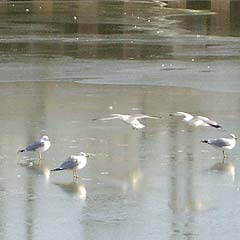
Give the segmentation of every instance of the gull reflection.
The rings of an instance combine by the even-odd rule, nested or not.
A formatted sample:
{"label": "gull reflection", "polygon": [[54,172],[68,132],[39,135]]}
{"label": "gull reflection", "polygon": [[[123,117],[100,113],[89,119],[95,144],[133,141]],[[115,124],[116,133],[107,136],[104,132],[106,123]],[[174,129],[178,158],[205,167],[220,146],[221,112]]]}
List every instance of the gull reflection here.
{"label": "gull reflection", "polygon": [[133,190],[134,192],[138,191],[140,186],[141,180],[143,176],[142,172],[140,168],[138,168],[134,169],[131,173],[130,172],[128,178],[124,180],[123,179],[122,185],[122,189],[124,193],[125,191],[125,193],[129,190]]}
{"label": "gull reflection", "polygon": [[45,165],[45,161],[36,162],[34,161],[29,161],[25,162],[19,162],[19,164],[20,166],[25,167],[33,172],[34,174],[39,175],[43,175],[47,181],[49,180],[50,176],[50,170],[46,164]]}
{"label": "gull reflection", "polygon": [[123,176],[118,176],[114,174],[113,175],[103,172],[100,174],[105,175],[101,177],[104,178],[104,181],[109,183],[117,187],[120,187],[124,193],[128,192],[133,190],[134,192],[138,191],[141,184],[141,179],[142,181],[143,174],[140,168],[137,168],[135,169]]}
{"label": "gull reflection", "polygon": [[143,176],[142,172],[140,168],[138,168],[134,170],[133,171],[130,176],[131,184],[133,190],[136,191],[139,189],[140,183],[141,180]]}
{"label": "gull reflection", "polygon": [[71,195],[74,199],[81,200],[85,201],[87,196],[87,191],[84,185],[80,183],[76,182],[78,181],[72,181],[74,182],[66,183],[54,183],[55,185],[59,187],[65,192]]}
{"label": "gull reflection", "polygon": [[228,174],[230,176],[231,176],[233,182],[235,179],[235,167],[232,163],[218,162],[219,163],[215,163],[210,169],[210,170],[215,171],[222,172]]}
{"label": "gull reflection", "polygon": [[206,204],[203,200],[197,199],[189,199],[185,202],[181,201],[180,202],[179,199],[177,201],[173,201],[169,206],[172,210],[174,213],[185,212],[200,212],[205,210],[206,208]]}

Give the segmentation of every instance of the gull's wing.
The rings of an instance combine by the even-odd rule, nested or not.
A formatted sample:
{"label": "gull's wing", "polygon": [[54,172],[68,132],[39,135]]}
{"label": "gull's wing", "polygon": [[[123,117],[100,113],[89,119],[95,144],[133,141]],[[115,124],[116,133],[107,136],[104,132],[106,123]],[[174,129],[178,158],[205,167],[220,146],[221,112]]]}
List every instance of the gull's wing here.
{"label": "gull's wing", "polygon": [[213,127],[218,128],[222,128],[217,122],[213,121],[206,117],[201,116],[197,116],[196,118],[203,121],[204,122]]}
{"label": "gull's wing", "polygon": [[72,169],[76,168],[78,166],[78,162],[77,159],[71,156],[65,160],[60,166],[59,168],[62,170],[69,169],[71,170]]}
{"label": "gull's wing", "polygon": [[190,120],[194,119],[194,116],[188,113],[184,112],[177,112],[169,114],[171,116],[183,116],[186,121],[190,121]]}
{"label": "gull's wing", "polygon": [[91,119],[95,121],[96,120],[100,120],[105,121],[115,119],[120,119],[120,116],[110,116],[112,117],[99,118]]}
{"label": "gull's wing", "polygon": [[162,117],[152,116],[151,116],[143,114],[136,114],[132,116],[133,118],[138,119],[148,118],[155,119],[159,119]]}
{"label": "gull's wing", "polygon": [[26,151],[35,151],[39,148],[44,146],[44,142],[36,141],[38,142],[34,142],[34,143],[27,146]]}
{"label": "gull's wing", "polygon": [[230,140],[225,138],[222,138],[218,139],[212,139],[208,140],[208,144],[217,146],[218,147],[224,147],[229,146],[231,145],[229,141]]}

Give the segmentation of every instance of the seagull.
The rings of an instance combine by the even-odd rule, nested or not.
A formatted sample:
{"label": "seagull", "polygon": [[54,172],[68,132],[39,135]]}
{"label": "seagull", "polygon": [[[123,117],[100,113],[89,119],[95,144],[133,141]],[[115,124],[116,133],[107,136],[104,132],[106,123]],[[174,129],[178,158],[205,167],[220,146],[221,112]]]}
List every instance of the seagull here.
{"label": "seagull", "polygon": [[74,171],[73,172],[73,179],[78,178],[79,178],[79,176],[77,172],[78,169],[81,169],[85,167],[87,163],[87,157],[89,157],[89,154],[83,153],[85,152],[80,152],[79,155],[72,155],[67,158],[59,167],[51,170],[52,171],[70,170]]}
{"label": "seagull", "polygon": [[157,5],[158,3],[160,7],[163,8],[167,6],[168,4],[164,2],[158,0],[154,0],[154,1]]}
{"label": "seagull", "polygon": [[203,140],[200,142],[205,143],[206,143],[212,146],[217,149],[222,151],[223,155],[223,162],[226,157],[225,152],[225,150],[230,150],[234,148],[235,147],[237,138],[234,134],[230,134],[230,138],[225,138],[213,139]]}
{"label": "seagull", "polygon": [[39,156],[39,161],[42,157],[41,158],[41,153],[47,151],[50,147],[50,141],[48,136],[42,136],[39,140],[29,145],[24,149],[19,150],[19,152],[32,151],[34,151],[38,152]]}
{"label": "seagull", "polygon": [[194,116],[188,113],[182,112],[177,112],[175,113],[169,114],[169,116],[184,116],[183,121],[188,123],[193,126],[194,126],[198,127],[196,126],[212,127],[219,129],[222,129],[222,125],[221,127],[217,122],[213,121],[206,117],[200,116]]}
{"label": "seagull", "polygon": [[115,119],[119,119],[131,125],[133,129],[140,129],[145,127],[138,119],[148,118],[155,119],[159,119],[162,117],[148,116],[150,115],[140,114],[129,115],[121,114],[109,114],[109,117],[101,118],[96,118],[92,120],[101,120],[105,121]]}

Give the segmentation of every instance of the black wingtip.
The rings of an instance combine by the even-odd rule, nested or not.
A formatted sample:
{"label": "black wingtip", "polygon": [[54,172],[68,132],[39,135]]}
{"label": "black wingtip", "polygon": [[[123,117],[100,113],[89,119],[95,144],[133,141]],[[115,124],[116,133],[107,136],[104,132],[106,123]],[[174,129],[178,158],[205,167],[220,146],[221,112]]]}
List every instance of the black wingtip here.
{"label": "black wingtip", "polygon": [[51,171],[60,171],[64,169],[61,168],[57,168],[50,170]]}
{"label": "black wingtip", "polygon": [[222,129],[222,126],[220,125],[212,124],[208,124],[211,126],[218,129]]}
{"label": "black wingtip", "polygon": [[208,140],[202,140],[199,142],[204,143],[208,143]]}
{"label": "black wingtip", "polygon": [[218,125],[216,125],[212,126],[218,129],[222,129],[222,126]]}
{"label": "black wingtip", "polygon": [[22,149],[17,152],[24,152],[25,150],[26,149]]}

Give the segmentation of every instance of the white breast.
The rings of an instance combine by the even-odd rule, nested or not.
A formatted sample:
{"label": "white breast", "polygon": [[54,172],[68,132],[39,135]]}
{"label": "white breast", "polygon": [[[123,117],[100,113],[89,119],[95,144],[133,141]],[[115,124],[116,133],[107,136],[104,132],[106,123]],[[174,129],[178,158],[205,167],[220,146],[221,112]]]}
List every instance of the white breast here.
{"label": "white breast", "polygon": [[45,141],[44,144],[45,145],[37,150],[37,151],[42,152],[43,152],[49,149],[51,144],[50,145],[50,141]]}
{"label": "white breast", "polygon": [[78,165],[77,168],[80,169],[84,168],[86,166],[87,162],[87,158],[84,156],[77,156]]}

